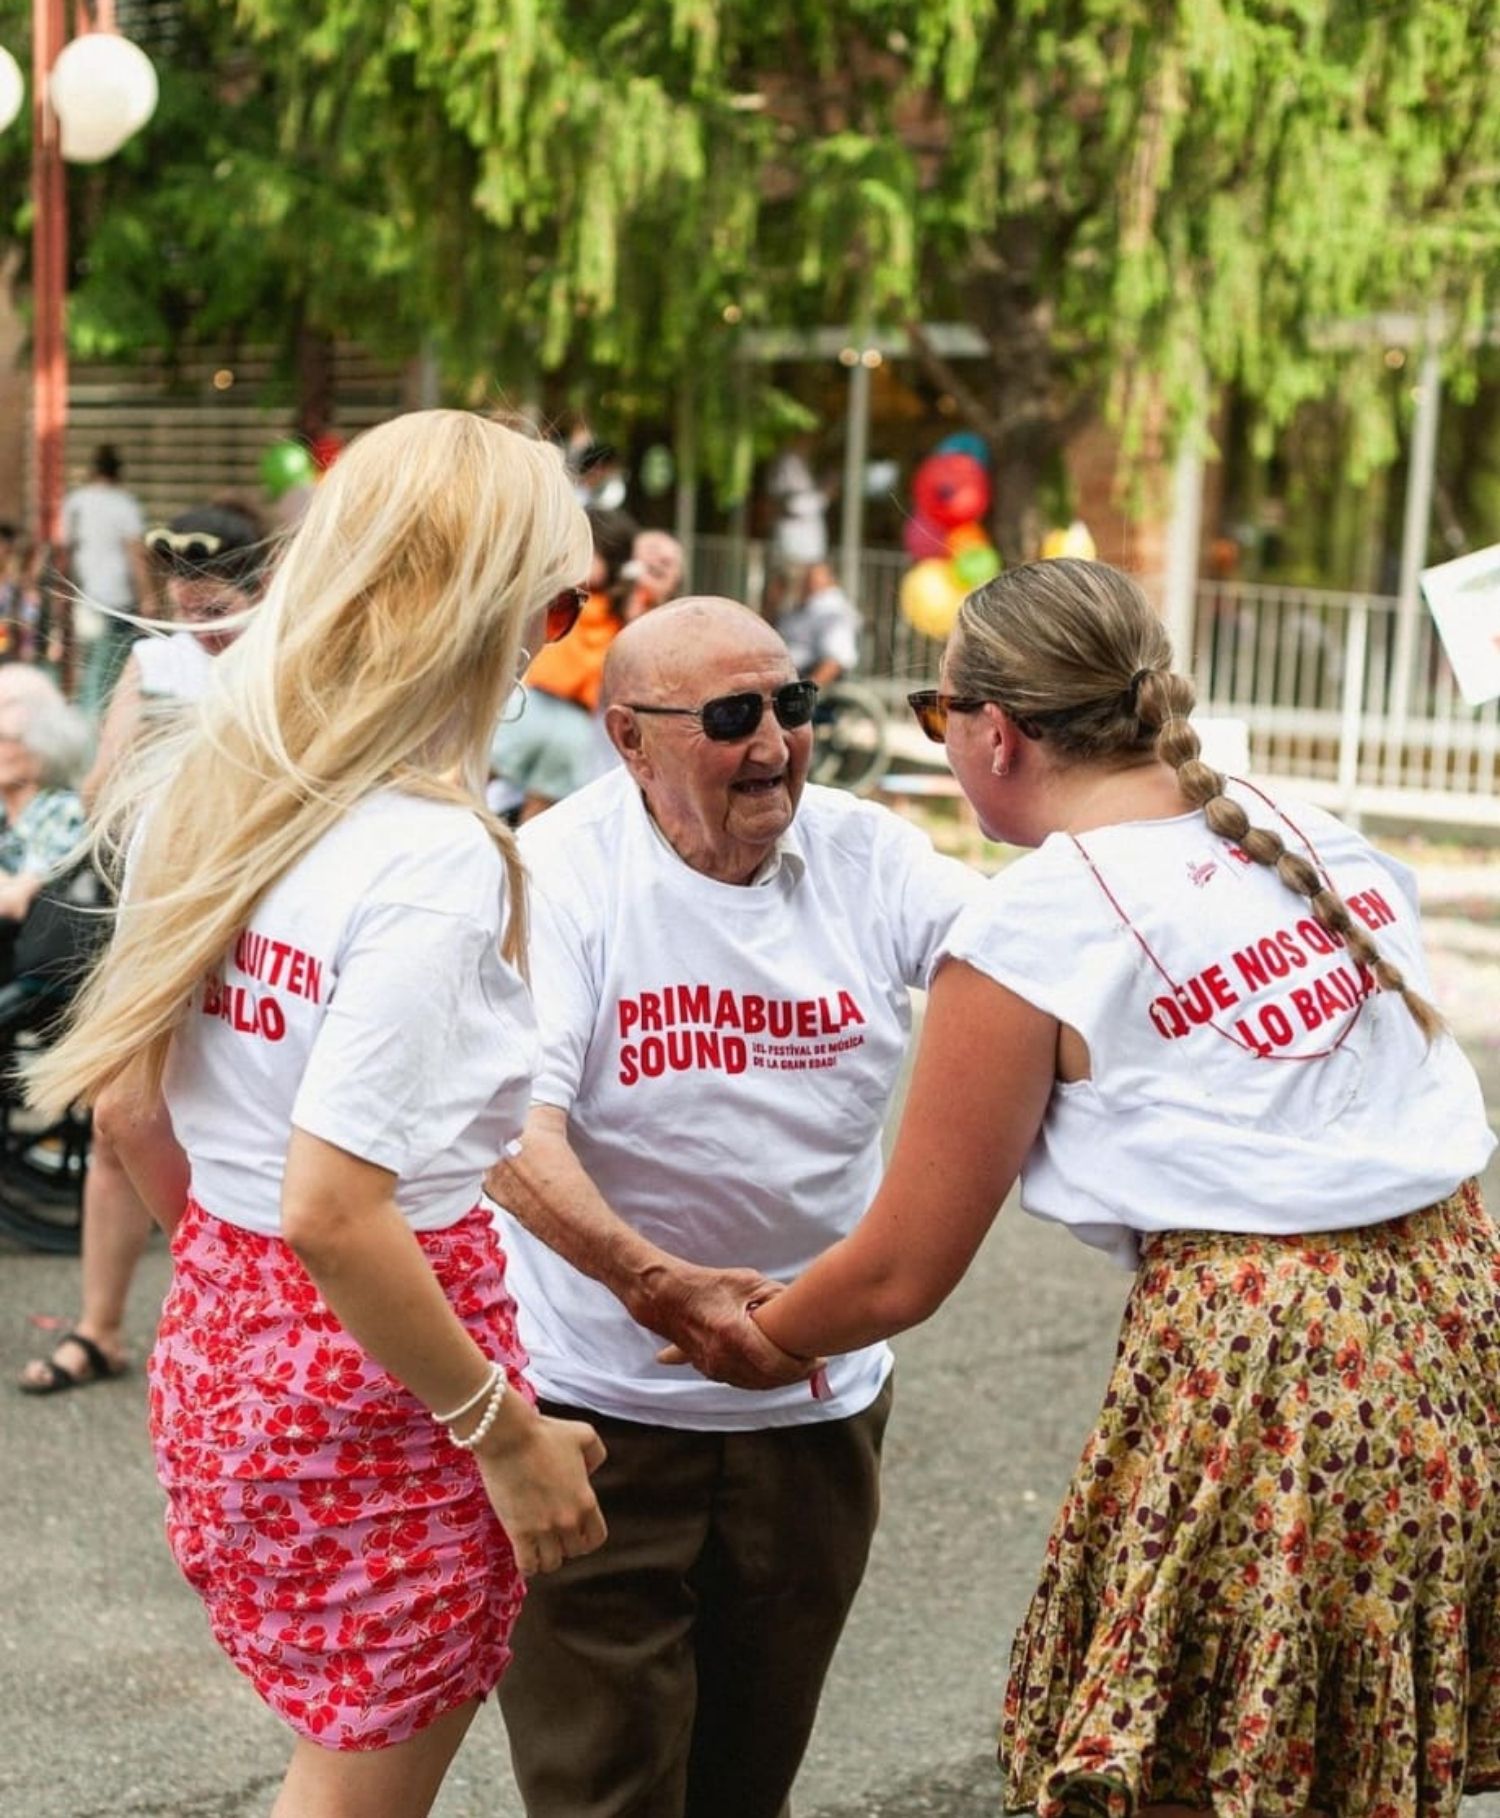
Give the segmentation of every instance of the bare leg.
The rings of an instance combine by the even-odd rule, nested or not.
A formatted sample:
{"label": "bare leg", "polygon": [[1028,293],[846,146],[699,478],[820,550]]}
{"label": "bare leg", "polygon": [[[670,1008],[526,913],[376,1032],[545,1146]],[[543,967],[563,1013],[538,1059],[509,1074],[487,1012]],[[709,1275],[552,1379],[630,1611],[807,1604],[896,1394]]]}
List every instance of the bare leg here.
{"label": "bare leg", "polygon": [[[81,1265],[82,1310],[75,1329],[96,1344],[112,1364],[124,1364],[123,1324],[130,1285],[152,1229],[152,1218],[132,1186],[112,1145],[97,1130],[92,1141],[84,1190]],[[53,1352],[53,1361],[70,1375],[85,1377],[91,1373],[90,1361],[78,1346],[64,1339]],[[46,1376],[46,1365],[35,1359],[22,1371],[22,1383],[39,1384]]]}
{"label": "bare leg", "polygon": [[411,1739],[387,1748],[357,1752],[328,1750],[304,1739],[298,1742],[270,1818],[425,1818],[476,1710],[478,1701],[472,1700],[439,1718]]}

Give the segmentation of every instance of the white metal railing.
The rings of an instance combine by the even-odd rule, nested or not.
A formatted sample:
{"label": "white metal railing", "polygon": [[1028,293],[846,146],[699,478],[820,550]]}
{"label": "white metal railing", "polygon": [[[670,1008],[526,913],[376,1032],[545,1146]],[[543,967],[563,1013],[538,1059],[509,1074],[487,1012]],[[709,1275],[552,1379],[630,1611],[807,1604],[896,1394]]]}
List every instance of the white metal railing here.
{"label": "white metal railing", "polygon": [[[1243,721],[1248,728],[1251,768],[1347,815],[1386,814],[1421,821],[1500,826],[1500,702],[1476,709],[1465,705],[1428,614],[1417,618],[1406,712],[1399,717],[1397,601],[1391,596],[1233,582],[1203,582],[1198,587],[1191,663],[1203,713]],[[915,632],[899,611],[899,584],[911,561],[902,551],[873,549],[861,552],[859,605],[866,624],[860,672],[896,703],[908,687],[936,678],[942,645]],[[693,589],[759,603],[765,576],[765,545],[726,537],[702,537],[693,549]]]}

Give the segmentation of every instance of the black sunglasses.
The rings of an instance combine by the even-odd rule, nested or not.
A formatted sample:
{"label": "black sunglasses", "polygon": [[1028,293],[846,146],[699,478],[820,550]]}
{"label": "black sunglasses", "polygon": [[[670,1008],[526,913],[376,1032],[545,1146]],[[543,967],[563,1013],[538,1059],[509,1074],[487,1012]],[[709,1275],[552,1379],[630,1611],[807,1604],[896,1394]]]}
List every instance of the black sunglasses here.
{"label": "black sunglasses", "polygon": [[590,593],[584,586],[566,589],[553,598],[546,607],[544,637],[546,644],[554,643],[567,636],[575,626]]}
{"label": "black sunglasses", "polygon": [[640,713],[694,718],[700,720],[704,735],[714,742],[733,742],[750,738],[759,728],[768,701],[779,725],[785,730],[795,730],[808,725],[812,718],[819,692],[817,685],[806,680],[783,684],[768,696],[751,691],[713,698],[697,708],[675,707],[628,703],[632,711]]}

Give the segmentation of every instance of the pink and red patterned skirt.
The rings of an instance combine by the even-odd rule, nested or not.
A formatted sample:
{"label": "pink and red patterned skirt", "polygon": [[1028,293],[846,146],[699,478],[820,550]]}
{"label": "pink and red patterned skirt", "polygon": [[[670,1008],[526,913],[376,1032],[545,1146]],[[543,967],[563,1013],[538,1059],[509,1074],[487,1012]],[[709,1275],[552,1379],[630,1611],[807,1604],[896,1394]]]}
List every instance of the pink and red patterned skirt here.
{"label": "pink and red patterned skirt", "polygon": [[[150,1420],[159,1478],[168,1496],[167,1533],[176,1562],[204,1602],[216,1639],[269,1705],[300,1735],[337,1750],[374,1749],[402,1741],[447,1711],[491,1691],[509,1660],[508,1640],[525,1587],[472,1457],[453,1446],[425,1408],[345,1333],[290,1249],[279,1240],[224,1223],[190,1200],[173,1238],[174,1273],[150,1366]],[[477,1208],[452,1227],[417,1236],[456,1313],[489,1356],[506,1363],[513,1385],[529,1396],[499,1242],[487,1214]]]}

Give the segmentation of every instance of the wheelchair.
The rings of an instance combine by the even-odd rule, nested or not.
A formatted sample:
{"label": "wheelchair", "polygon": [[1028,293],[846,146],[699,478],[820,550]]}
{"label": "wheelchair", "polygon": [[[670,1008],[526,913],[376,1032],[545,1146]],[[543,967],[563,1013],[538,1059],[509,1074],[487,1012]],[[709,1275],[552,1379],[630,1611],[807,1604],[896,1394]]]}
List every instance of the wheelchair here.
{"label": "wheelchair", "polygon": [[885,773],[887,749],[887,713],[880,695],[868,686],[841,678],[822,690],[813,716],[814,744],[808,775],[811,782],[845,789],[857,795],[867,795],[877,789]]}
{"label": "wheelchair", "polygon": [[87,861],[45,887],[12,937],[8,982],[0,986],[0,1233],[35,1251],[76,1253],[81,1241],[83,1191],[92,1123],[86,1110],[71,1106],[58,1120],[41,1119],[26,1106],[18,1070],[28,1055],[44,1048],[109,932],[108,893],[96,870]]}

